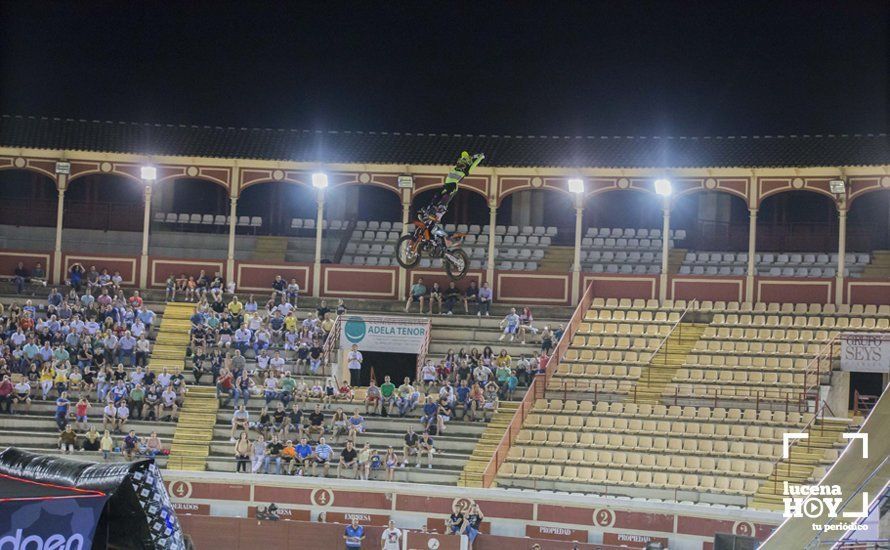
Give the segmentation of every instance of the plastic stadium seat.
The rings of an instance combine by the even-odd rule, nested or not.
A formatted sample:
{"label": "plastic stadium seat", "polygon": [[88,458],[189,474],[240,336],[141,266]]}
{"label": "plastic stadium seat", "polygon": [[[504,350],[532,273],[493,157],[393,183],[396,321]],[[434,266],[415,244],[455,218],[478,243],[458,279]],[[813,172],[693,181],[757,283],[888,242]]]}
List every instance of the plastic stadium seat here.
{"label": "plastic stadium seat", "polygon": [[250,226],[254,228],[263,226],[262,225],[262,218],[260,217],[255,216],[250,218]]}
{"label": "plastic stadium seat", "polygon": [[246,227],[250,225],[250,217],[248,216],[240,216],[238,219],[237,226],[239,226]]}
{"label": "plastic stadium seat", "polygon": [[204,214],[201,221],[202,225],[212,225],[214,221],[214,216],[211,214]]}
{"label": "plastic stadium seat", "polygon": [[399,233],[403,230],[403,223],[400,221],[393,223],[391,230],[395,231]]}
{"label": "plastic stadium seat", "polygon": [[379,221],[375,220],[372,220],[367,222],[367,230],[376,231],[380,229],[380,225]]}
{"label": "plastic stadium seat", "polygon": [[545,231],[545,235],[548,237],[553,237],[557,235],[557,228],[554,226],[548,226]]}
{"label": "plastic stadium seat", "polygon": [[189,216],[189,222],[187,223],[194,224],[200,224],[202,219],[202,218],[201,214],[194,214],[194,213]]}
{"label": "plastic stadium seat", "polygon": [[189,222],[190,218],[189,214],[185,213],[180,213],[178,216],[177,223],[184,224],[190,223]]}
{"label": "plastic stadium seat", "polygon": [[333,230],[339,230],[343,229],[343,222],[340,220],[332,220],[330,224],[330,229]]}
{"label": "plastic stadium seat", "polygon": [[508,232],[506,226],[501,225],[497,225],[495,228],[495,234],[498,235],[504,235]]}
{"label": "plastic stadium seat", "polygon": [[223,215],[215,215],[214,220],[214,225],[221,226],[227,225],[227,217]]}
{"label": "plastic stadium seat", "polygon": [[165,218],[165,222],[168,223],[176,223],[178,218],[176,213],[167,213]]}
{"label": "plastic stadium seat", "polygon": [[157,212],[154,214],[154,218],[153,218],[156,223],[160,223],[164,222],[166,215],[165,213],[161,212]]}
{"label": "plastic stadium seat", "polygon": [[316,220],[313,218],[306,218],[308,219],[304,219],[303,225],[303,229],[312,230],[316,229]]}
{"label": "plastic stadium seat", "polygon": [[481,231],[481,227],[479,225],[474,224],[470,225],[467,231],[468,233],[472,234],[477,235],[482,232]]}

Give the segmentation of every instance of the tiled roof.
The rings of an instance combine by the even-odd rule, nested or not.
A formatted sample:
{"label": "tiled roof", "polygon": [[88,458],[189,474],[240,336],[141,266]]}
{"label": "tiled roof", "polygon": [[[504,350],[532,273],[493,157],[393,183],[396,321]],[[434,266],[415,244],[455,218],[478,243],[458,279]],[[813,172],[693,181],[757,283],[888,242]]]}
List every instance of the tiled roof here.
{"label": "tiled roof", "polygon": [[520,167],[678,168],[683,167],[788,167],[890,165],[890,141],[885,134],[694,137],[462,135],[372,132],[349,132],[217,127],[78,120],[3,115],[0,119],[0,146],[162,155],[342,163],[445,165],[452,163],[461,150],[486,153],[485,166]]}

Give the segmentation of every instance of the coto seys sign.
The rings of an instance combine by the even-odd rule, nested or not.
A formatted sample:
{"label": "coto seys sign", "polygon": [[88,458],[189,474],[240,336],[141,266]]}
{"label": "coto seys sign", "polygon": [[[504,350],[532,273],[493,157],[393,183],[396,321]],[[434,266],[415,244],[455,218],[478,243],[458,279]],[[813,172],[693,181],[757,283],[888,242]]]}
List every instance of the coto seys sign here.
{"label": "coto seys sign", "polygon": [[416,354],[420,352],[428,334],[429,326],[429,320],[397,317],[348,316],[341,323],[340,345],[341,349],[350,349],[354,344],[361,351],[400,353]]}
{"label": "coto seys sign", "polygon": [[859,372],[886,373],[890,372],[890,335],[877,333],[844,333],[840,335],[841,345],[841,369],[845,371]]}

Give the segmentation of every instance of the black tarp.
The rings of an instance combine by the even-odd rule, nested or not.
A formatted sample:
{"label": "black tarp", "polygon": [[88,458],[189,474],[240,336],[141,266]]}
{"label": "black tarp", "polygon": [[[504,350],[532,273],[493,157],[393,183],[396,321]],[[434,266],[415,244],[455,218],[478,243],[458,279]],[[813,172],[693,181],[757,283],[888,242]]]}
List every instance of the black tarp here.
{"label": "black tarp", "polygon": [[19,478],[53,484],[58,486],[100,491],[109,495],[95,534],[93,548],[97,550],[108,548],[135,549],[160,549],[179,550],[184,548],[182,533],[166,492],[159,471],[151,459],[132,462],[97,464],[73,460],[55,456],[40,455],[10,447],[0,453],[0,473]]}

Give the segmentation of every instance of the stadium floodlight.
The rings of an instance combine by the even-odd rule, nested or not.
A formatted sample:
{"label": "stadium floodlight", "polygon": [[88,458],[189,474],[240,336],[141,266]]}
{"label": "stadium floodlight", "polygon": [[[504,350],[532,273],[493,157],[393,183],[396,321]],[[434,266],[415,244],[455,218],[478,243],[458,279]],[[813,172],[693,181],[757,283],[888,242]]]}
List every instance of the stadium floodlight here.
{"label": "stadium floodlight", "polygon": [[585,187],[584,180],[579,178],[572,178],[568,180],[568,190],[572,193],[580,194],[585,192]]}
{"label": "stadium floodlight", "polygon": [[846,192],[846,182],[842,179],[833,179],[829,181],[829,187],[832,194],[839,195],[844,195]]}
{"label": "stadium floodlight", "polygon": [[414,183],[413,176],[409,175],[400,175],[397,180],[398,188],[403,189],[413,189]]}
{"label": "stadium floodlight", "polygon": [[312,174],[312,183],[313,187],[320,189],[325,189],[328,185],[328,177],[326,173],[321,172],[317,172]]}
{"label": "stadium floodlight", "polygon": [[670,180],[665,178],[661,178],[655,180],[654,184],[655,192],[660,195],[664,196],[668,196],[672,194],[672,184]]}
{"label": "stadium floodlight", "polygon": [[156,167],[152,166],[141,166],[141,179],[148,182],[155,181],[157,178],[157,171]]}

